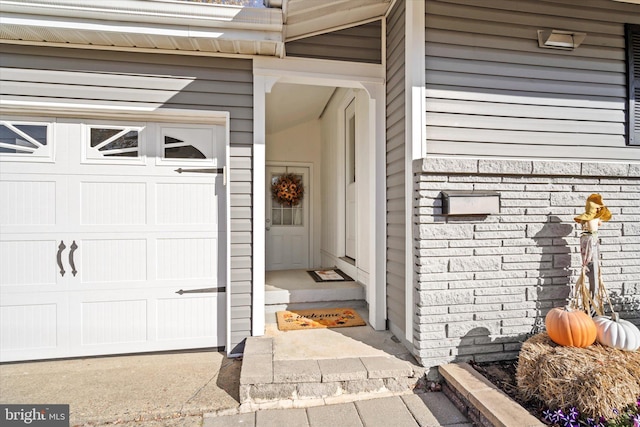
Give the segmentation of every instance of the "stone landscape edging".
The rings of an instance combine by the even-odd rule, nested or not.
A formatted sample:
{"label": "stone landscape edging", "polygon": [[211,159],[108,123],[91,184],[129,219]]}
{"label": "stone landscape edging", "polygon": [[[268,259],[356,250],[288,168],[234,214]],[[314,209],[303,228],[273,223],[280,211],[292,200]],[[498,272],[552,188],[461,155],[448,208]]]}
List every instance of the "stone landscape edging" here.
{"label": "stone landscape edging", "polygon": [[444,380],[443,391],[459,410],[476,425],[487,427],[531,427],[546,426],[541,421],[532,415],[520,405],[499,389],[467,363],[453,363],[451,364],[441,365],[438,369]]}

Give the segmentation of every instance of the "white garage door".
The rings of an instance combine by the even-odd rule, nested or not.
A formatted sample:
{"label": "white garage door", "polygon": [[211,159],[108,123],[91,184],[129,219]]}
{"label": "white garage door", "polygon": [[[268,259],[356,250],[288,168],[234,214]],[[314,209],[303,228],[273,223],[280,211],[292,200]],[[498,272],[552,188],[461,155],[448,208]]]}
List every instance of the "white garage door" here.
{"label": "white garage door", "polygon": [[197,348],[219,347],[225,345],[226,269],[226,191],[220,171],[225,161],[226,131],[224,125],[194,125],[139,122],[35,119],[8,119],[4,116],[0,126],[0,361],[7,361]]}

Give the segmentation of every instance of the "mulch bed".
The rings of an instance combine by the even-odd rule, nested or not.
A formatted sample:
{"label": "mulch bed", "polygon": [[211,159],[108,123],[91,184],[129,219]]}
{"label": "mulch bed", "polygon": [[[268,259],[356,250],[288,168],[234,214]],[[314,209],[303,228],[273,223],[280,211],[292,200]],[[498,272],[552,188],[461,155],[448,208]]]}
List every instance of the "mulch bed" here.
{"label": "mulch bed", "polygon": [[542,402],[535,400],[524,401],[520,396],[517,389],[516,375],[517,361],[503,361],[477,364],[473,361],[467,362],[478,372],[534,416],[542,421],[543,417],[543,412],[546,408]]}
{"label": "mulch bed", "polygon": [[[563,359],[568,363],[586,364],[591,377],[589,381],[572,371],[572,377],[581,378],[575,388],[577,394],[585,395],[595,401],[600,402],[607,399],[601,393],[608,394],[608,398],[624,399],[626,394],[631,391],[632,397],[637,395],[637,389],[640,384],[638,380],[640,372],[640,353],[634,352],[628,352],[607,348],[600,349],[597,344],[586,349],[575,349],[560,347],[554,350],[558,352],[566,351],[570,353],[571,357],[564,355]],[[549,424],[544,418],[543,412],[552,406],[537,399],[534,394],[530,400],[526,400],[517,384],[518,364],[517,360],[483,363],[467,362],[478,372],[543,423]],[[576,353],[589,353],[604,354],[608,359],[602,363],[588,363],[576,356]],[[593,408],[582,408],[581,413],[591,414],[587,410],[594,412]],[[599,384],[610,376],[615,376],[609,383]],[[565,390],[562,394],[564,398],[568,397],[571,393]],[[612,404],[617,408],[625,407],[627,404]],[[593,389],[589,388],[589,383],[594,383],[598,386]],[[603,415],[605,411],[600,409],[597,414]],[[578,406],[575,402],[564,406]],[[565,366],[561,369],[578,369]],[[550,377],[562,376],[560,372]],[[618,371],[622,372],[616,378]],[[546,337],[539,337],[539,341]],[[538,373],[537,378],[543,374]],[[611,392],[617,389],[617,393]],[[609,403],[607,407],[613,407]],[[602,372],[597,369],[607,371]],[[633,398],[633,403],[637,399]]]}

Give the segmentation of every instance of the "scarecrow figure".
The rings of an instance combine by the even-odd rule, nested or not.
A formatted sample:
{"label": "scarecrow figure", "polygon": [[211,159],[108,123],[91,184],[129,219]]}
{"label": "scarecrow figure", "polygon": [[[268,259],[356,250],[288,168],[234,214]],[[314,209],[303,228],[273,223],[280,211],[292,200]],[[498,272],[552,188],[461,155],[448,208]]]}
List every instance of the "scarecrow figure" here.
{"label": "scarecrow figure", "polygon": [[[602,276],[600,271],[598,227],[604,222],[611,220],[611,213],[603,203],[601,194],[591,194],[587,199],[584,213],[575,217],[574,220],[582,226],[582,233],[580,239],[580,246],[582,265],[580,277],[578,278],[574,292],[574,300],[578,306],[581,303],[583,310],[593,315],[597,314],[602,316],[603,312],[602,303],[605,291],[602,281]],[[588,277],[589,286],[587,289],[586,282]]]}

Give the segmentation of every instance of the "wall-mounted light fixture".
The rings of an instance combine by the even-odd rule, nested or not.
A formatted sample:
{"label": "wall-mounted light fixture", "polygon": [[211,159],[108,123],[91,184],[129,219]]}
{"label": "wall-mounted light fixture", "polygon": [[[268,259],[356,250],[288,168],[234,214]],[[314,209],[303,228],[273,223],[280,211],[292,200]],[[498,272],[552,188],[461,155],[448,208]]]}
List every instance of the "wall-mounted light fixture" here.
{"label": "wall-mounted light fixture", "polygon": [[569,31],[559,30],[537,30],[539,45],[542,48],[547,48],[568,50],[572,50],[578,47],[583,42],[586,37],[587,33]]}

